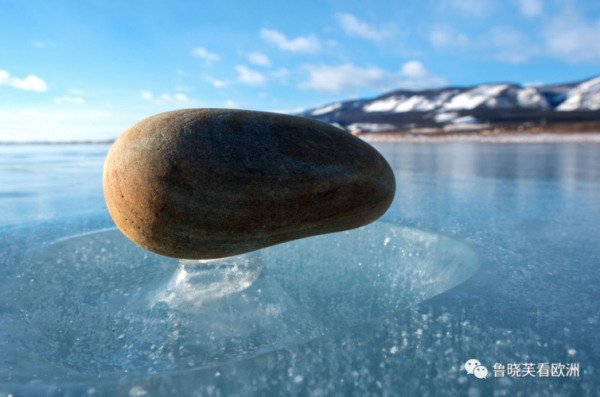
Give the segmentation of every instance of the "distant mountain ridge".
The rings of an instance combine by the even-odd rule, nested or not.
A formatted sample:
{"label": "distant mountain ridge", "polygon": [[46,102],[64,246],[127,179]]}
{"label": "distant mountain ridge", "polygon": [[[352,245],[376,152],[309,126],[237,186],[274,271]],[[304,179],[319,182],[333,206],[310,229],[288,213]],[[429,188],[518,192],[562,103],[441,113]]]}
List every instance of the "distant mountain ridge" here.
{"label": "distant mountain ridge", "polygon": [[523,86],[511,83],[484,84],[468,87],[449,87],[414,91],[408,90],[396,90],[372,99],[361,99],[334,103],[304,111],[298,115],[330,123],[349,131],[369,132],[400,131],[428,132],[430,131],[475,130],[498,124],[534,124],[545,125],[551,123],[593,121],[600,121],[600,75],[580,82],[542,86]]}

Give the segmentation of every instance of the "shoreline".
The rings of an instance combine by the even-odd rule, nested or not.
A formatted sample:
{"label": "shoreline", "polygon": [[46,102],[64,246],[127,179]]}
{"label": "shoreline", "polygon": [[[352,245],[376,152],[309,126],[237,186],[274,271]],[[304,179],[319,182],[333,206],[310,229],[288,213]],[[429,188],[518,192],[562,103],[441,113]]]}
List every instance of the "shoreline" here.
{"label": "shoreline", "polygon": [[115,140],[108,140],[104,141],[21,141],[0,141],[0,146],[14,146],[37,145],[46,145],[50,146],[55,145],[104,145],[113,144]]}
{"label": "shoreline", "polygon": [[[449,143],[506,143],[510,144],[521,143],[600,143],[600,132],[575,132],[571,133],[551,132],[526,132],[504,133],[488,133],[472,132],[450,133],[413,134],[404,132],[373,132],[354,135],[368,143],[383,144],[408,143],[426,144]],[[106,140],[104,141],[26,141],[21,142],[15,141],[0,141],[0,146],[52,145],[111,145],[115,140]]]}
{"label": "shoreline", "polygon": [[421,134],[417,135],[402,133],[363,133],[356,136],[371,144],[384,144],[407,143],[425,144],[448,143],[486,143],[509,144],[521,143],[525,144],[546,143],[591,143],[600,144],[600,133],[591,133],[584,132],[580,133],[520,133],[498,134],[465,133],[459,134],[439,134],[431,135]]}

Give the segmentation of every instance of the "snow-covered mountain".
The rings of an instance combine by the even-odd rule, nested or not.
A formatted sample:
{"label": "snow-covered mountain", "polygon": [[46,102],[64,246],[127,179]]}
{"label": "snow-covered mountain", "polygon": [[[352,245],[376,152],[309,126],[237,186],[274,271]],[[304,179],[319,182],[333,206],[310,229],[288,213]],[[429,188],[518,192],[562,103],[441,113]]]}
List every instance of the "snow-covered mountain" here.
{"label": "snow-covered mountain", "polygon": [[555,109],[562,111],[585,110],[600,110],[600,77],[596,77],[576,85],[565,92],[565,100],[558,105]]}
{"label": "snow-covered mountain", "polygon": [[547,86],[525,87],[519,85],[506,83],[496,84],[486,84],[470,87],[450,87],[417,91],[400,90],[391,92],[370,100],[355,100],[335,103],[309,110],[299,115],[306,117],[321,120],[351,131],[424,130],[431,128],[450,130],[457,126],[505,123],[548,123],[563,121],[600,120],[600,76],[582,82]]}

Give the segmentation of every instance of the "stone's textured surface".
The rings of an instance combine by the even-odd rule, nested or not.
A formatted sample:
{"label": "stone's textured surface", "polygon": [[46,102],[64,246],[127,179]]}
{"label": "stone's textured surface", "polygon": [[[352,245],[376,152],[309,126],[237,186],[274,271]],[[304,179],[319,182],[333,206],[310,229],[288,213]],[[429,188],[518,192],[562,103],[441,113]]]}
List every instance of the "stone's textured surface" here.
{"label": "stone's textured surface", "polygon": [[104,168],[104,193],[108,208],[116,224],[126,236],[139,245],[160,255],[190,259],[206,259],[230,256],[301,238],[360,227],[378,219],[389,207],[395,195],[395,179],[390,166],[376,150],[358,138],[327,124],[294,116],[252,111],[217,109],[190,109],[158,114],[139,122],[120,136],[109,151]]}

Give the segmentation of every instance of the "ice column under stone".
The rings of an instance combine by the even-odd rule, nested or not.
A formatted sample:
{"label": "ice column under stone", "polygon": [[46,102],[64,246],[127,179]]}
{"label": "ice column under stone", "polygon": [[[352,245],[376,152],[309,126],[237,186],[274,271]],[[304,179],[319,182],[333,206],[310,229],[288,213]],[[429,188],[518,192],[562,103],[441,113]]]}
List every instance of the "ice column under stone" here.
{"label": "ice column under stone", "polygon": [[152,302],[152,306],[160,302],[164,302],[172,308],[182,310],[195,310],[242,291],[250,287],[263,271],[264,267],[264,260],[259,250],[247,254],[231,257],[208,260],[180,260],[178,269],[168,284],[164,291],[159,292]]}

